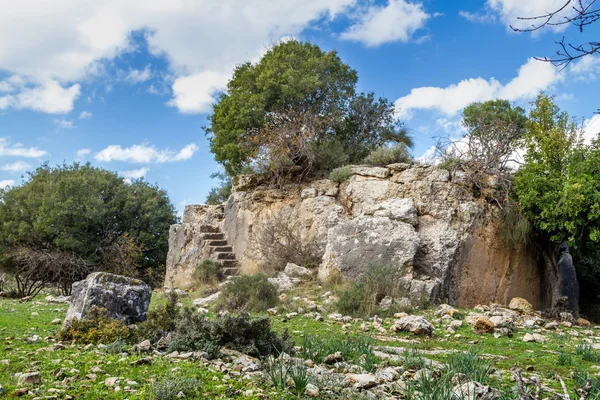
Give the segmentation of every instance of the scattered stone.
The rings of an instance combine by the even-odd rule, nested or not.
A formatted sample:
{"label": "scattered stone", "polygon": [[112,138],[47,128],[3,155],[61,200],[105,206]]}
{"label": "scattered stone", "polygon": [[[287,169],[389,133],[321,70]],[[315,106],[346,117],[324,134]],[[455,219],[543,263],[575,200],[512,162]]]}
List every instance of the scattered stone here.
{"label": "scattered stone", "polygon": [[274,307],[266,310],[267,312],[270,316],[273,316],[277,315],[278,311],[276,307]]}
{"label": "scattered stone", "polygon": [[13,393],[13,397],[20,397],[28,393],[29,392],[29,388],[25,387],[24,388],[20,388],[14,391],[16,392]]}
{"label": "scattered stone", "polygon": [[557,329],[559,325],[558,324],[556,321],[552,321],[548,323],[544,326],[544,328],[549,330],[553,330]]}
{"label": "scattered stone", "polygon": [[110,318],[121,320],[129,325],[144,321],[146,318],[151,296],[151,288],[141,280],[104,272],[90,273],[87,278],[72,285],[71,303],[62,327],[67,327],[70,320],[86,318],[92,308],[99,307],[106,309]]}
{"label": "scattered stone", "polygon": [[110,377],[105,379],[105,386],[113,387],[118,385],[119,379],[118,377]]}
{"label": "scattered stone", "polygon": [[268,278],[269,282],[276,286],[279,292],[293,289],[295,285],[291,278],[286,274],[280,271],[276,277]]}
{"label": "scattered stone", "polygon": [[18,384],[19,386],[40,384],[41,382],[41,376],[40,372],[28,372],[30,373],[26,373],[19,375],[18,380]]}
{"label": "scattered stone", "polygon": [[309,383],[308,383],[305,390],[305,394],[310,397],[319,397],[320,393],[319,390],[319,388],[313,384]]}
{"label": "scattered stone", "polygon": [[488,317],[484,316],[480,316],[475,319],[473,326],[475,330],[479,333],[493,333],[494,331],[495,326],[494,324]]}
{"label": "scattered stone", "polygon": [[516,297],[511,300],[509,304],[509,308],[518,312],[522,314],[531,314],[533,311],[533,306],[528,301],[524,299],[519,297]]}
{"label": "scattered stone", "polygon": [[209,311],[208,309],[203,307],[199,307],[197,310],[197,312],[201,315],[207,314]]}
{"label": "scattered stone", "polygon": [[60,325],[62,321],[60,320],[62,319],[57,319],[59,318],[55,319],[50,323],[53,325]]}
{"label": "scattered stone", "polygon": [[69,303],[70,300],[70,296],[58,296],[56,297],[51,295],[47,295],[49,296],[46,296],[45,300],[47,304],[64,304]]}
{"label": "scattered stone", "polygon": [[151,351],[152,347],[151,343],[149,340],[145,340],[135,346],[136,350],[139,352],[143,353],[147,353]]}
{"label": "scattered stone", "polygon": [[378,385],[379,382],[376,376],[372,374],[347,374],[346,377],[346,381],[352,383],[355,389],[368,389]]}
{"label": "scattered stone", "polygon": [[218,299],[221,293],[220,291],[219,291],[207,297],[203,298],[199,298],[192,301],[192,305],[195,307],[205,307],[214,302]]}
{"label": "scattered stone", "polygon": [[591,325],[590,321],[587,320],[583,318],[579,318],[576,320],[576,324],[583,327],[590,327]]}
{"label": "scattered stone", "polygon": [[284,273],[290,277],[299,277],[297,278],[309,277],[312,275],[312,271],[310,269],[300,266],[297,265],[293,263],[288,263],[284,269]]}
{"label": "scattered stone", "polygon": [[432,324],[423,317],[421,316],[405,316],[398,320],[396,320],[390,330],[394,332],[405,331],[409,331],[416,335],[424,335],[431,336],[434,328]]}
{"label": "scattered stone", "polygon": [[472,400],[497,400],[500,396],[494,389],[488,386],[484,386],[477,382],[471,381],[458,386],[454,387],[453,391],[457,398]]}
{"label": "scattered stone", "polygon": [[536,342],[541,343],[545,342],[545,337],[539,334],[535,333],[531,334],[527,333],[523,338],[523,341],[526,342]]}
{"label": "scattered stone", "polygon": [[341,362],[343,360],[343,356],[341,352],[338,351],[333,354],[330,354],[325,357],[323,361],[324,364],[329,364],[327,365],[333,364],[337,362]]}
{"label": "scattered stone", "polygon": [[129,365],[131,366],[148,365],[152,364],[152,358],[150,357],[146,357],[130,362]]}
{"label": "scattered stone", "polygon": [[453,307],[447,304],[441,304],[438,308],[436,312],[436,316],[442,317],[446,315],[451,317],[453,318],[459,314],[459,311]]}

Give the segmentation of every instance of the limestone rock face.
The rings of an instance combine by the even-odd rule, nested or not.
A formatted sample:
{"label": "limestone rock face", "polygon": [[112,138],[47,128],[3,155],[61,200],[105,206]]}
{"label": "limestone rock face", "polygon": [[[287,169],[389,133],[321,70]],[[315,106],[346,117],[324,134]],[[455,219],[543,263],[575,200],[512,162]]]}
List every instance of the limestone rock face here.
{"label": "limestone rock face", "polygon": [[73,283],[71,298],[71,303],[64,321],[63,327],[67,326],[73,318],[79,319],[86,318],[90,310],[94,307],[101,307],[107,309],[109,317],[121,320],[128,324],[132,324],[145,321],[151,297],[151,288],[141,280],[103,272],[96,272],[88,275],[87,279]]}
{"label": "limestone rock face", "polygon": [[[182,223],[171,227],[166,285],[174,280],[176,286],[184,286],[196,264],[206,257],[206,248],[202,240],[202,225],[218,225],[223,235],[223,243],[231,248],[237,258],[241,272],[252,272],[262,259],[252,246],[262,228],[278,217],[288,222],[304,242],[314,242],[323,257],[318,273],[320,280],[338,274],[346,278],[357,279],[373,264],[396,267],[402,272],[399,285],[404,291],[398,295],[416,305],[429,301],[445,300],[454,306],[467,307],[495,302],[506,305],[513,297],[521,297],[530,302],[535,309],[544,309],[542,301],[549,297],[541,293],[546,278],[539,270],[537,252],[524,246],[511,247],[504,245],[499,233],[500,213],[497,208],[474,196],[463,173],[449,171],[431,166],[394,164],[385,167],[351,166],[352,177],[341,183],[325,180],[285,185],[277,190],[268,186],[258,177],[241,177],[227,202],[218,209],[212,209],[208,206],[187,206]],[[484,190],[493,190],[493,183]],[[283,271],[286,264],[276,268]]]}
{"label": "limestone rock face", "polygon": [[323,266],[319,272],[319,278],[326,279],[332,268],[341,271],[344,276],[355,278],[363,274],[370,265],[398,266],[401,271],[410,272],[412,268],[412,263],[419,244],[419,238],[411,225],[384,217],[373,217],[361,216],[339,224],[331,228],[328,233],[327,244],[323,258]]}

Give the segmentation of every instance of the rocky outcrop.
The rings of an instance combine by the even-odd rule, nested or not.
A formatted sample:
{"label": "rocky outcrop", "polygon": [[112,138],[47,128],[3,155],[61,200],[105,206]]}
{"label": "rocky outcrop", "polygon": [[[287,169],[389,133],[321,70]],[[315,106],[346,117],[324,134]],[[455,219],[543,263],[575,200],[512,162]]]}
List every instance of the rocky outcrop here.
{"label": "rocky outcrop", "polygon": [[141,280],[103,272],[96,272],[91,274],[84,280],[76,282],[72,285],[71,303],[63,324],[63,328],[68,326],[72,319],[85,319],[93,308],[98,307],[106,309],[110,318],[121,320],[128,324],[132,324],[144,321],[146,318],[151,296],[151,288]]}
{"label": "rocky outcrop", "polygon": [[503,244],[499,234],[498,210],[483,200],[474,197],[464,176],[431,166],[393,164],[386,167],[352,166],[352,177],[343,183],[321,180],[300,185],[290,184],[278,189],[262,185],[256,177],[242,177],[224,206],[222,220],[205,206],[186,206],[183,224],[172,227],[171,234],[170,258],[167,264],[168,279],[184,281],[189,274],[190,259],[200,260],[204,256],[199,227],[207,223],[217,224],[239,262],[241,270],[249,270],[262,261],[252,244],[260,229],[281,215],[298,232],[303,241],[314,241],[323,256],[318,273],[320,279],[328,279],[332,274],[355,278],[363,274],[372,264],[397,266],[401,273],[405,295],[413,304],[425,301],[448,300],[451,304],[467,307],[482,303],[499,302],[505,304],[513,297],[523,297],[537,308],[545,307],[544,279],[538,267],[538,254],[524,246],[511,248]]}

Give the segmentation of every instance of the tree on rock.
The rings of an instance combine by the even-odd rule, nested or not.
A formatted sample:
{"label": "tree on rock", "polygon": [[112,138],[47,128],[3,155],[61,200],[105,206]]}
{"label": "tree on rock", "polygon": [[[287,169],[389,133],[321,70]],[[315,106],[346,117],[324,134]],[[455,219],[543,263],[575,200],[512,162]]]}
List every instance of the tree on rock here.
{"label": "tree on rock", "polygon": [[107,271],[136,276],[152,281],[154,276],[162,279],[168,246],[168,234],[170,225],[176,222],[174,208],[164,191],[142,180],[137,180],[129,184],[112,172],[86,165],[73,164],[54,167],[45,164],[29,174],[29,179],[25,184],[0,191],[0,268],[16,275],[22,294],[35,292],[43,283],[57,283],[67,293],[72,282],[82,279],[91,271]]}
{"label": "tree on rock", "polygon": [[292,40],[277,44],[256,63],[244,63],[236,68],[225,93],[221,94],[210,117],[211,125],[207,130],[211,143],[211,150],[228,175],[236,176],[249,167],[260,172],[267,172],[278,179],[288,172],[297,173],[301,178],[317,170],[332,169],[343,164],[361,159],[373,148],[395,142],[411,144],[406,132],[395,118],[393,105],[385,99],[376,100],[373,94],[355,94],[357,73],[340,59],[335,51],[326,52],[313,44]]}

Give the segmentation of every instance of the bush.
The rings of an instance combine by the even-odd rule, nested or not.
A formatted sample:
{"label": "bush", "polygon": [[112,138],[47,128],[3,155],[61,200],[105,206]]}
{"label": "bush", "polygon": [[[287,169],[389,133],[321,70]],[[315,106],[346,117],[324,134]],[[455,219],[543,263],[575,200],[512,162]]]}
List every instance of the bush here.
{"label": "bush", "polygon": [[266,275],[261,273],[252,275],[244,275],[234,278],[231,282],[224,286],[218,299],[217,308],[241,312],[257,312],[264,311],[277,305],[279,301],[278,292],[276,286],[269,282]]}
{"label": "bush", "polygon": [[81,344],[96,343],[112,343],[121,340],[126,340],[131,337],[130,329],[121,321],[109,318],[107,310],[99,307],[93,307],[89,312],[89,316],[85,319],[73,319],[66,328],[59,331],[58,336],[59,340],[64,341],[74,341]]}
{"label": "bush", "polygon": [[267,222],[260,226],[255,235],[251,238],[249,250],[255,259],[263,260],[263,267],[268,271],[282,271],[289,262],[309,268],[316,267],[320,264],[322,257],[322,251],[314,239],[302,237],[301,232],[287,213],[283,211],[275,215]]}
{"label": "bush", "polygon": [[363,160],[364,163],[369,165],[376,166],[385,166],[390,164],[399,163],[411,163],[411,158],[404,144],[399,144],[392,147],[381,147],[374,150]]}
{"label": "bush", "polygon": [[233,316],[228,314],[217,316],[216,320],[212,321],[208,319],[203,315],[199,315],[189,308],[185,308],[178,321],[169,346],[169,351],[204,351],[213,357],[217,356],[221,347],[226,347],[256,357],[265,357],[283,352],[290,352],[293,345],[285,331],[280,337],[271,330],[269,318],[261,317],[252,319],[248,313]]}
{"label": "bush", "polygon": [[345,166],[333,169],[329,175],[329,180],[339,183],[343,182],[347,180],[353,175],[352,168],[349,166]]}
{"label": "bush", "polygon": [[196,282],[200,284],[216,285],[220,281],[223,279],[223,265],[216,261],[210,259],[206,259],[199,263],[196,267],[192,275],[192,279]]}
{"label": "bush", "polygon": [[163,378],[161,380],[153,384],[152,389],[152,398],[155,400],[175,400],[181,397],[180,393],[184,394],[183,398],[198,398],[201,393],[200,389],[202,386],[202,382],[194,378],[186,378],[175,376]]}
{"label": "bush", "polygon": [[376,313],[381,315],[392,314],[395,312],[402,311],[399,306],[393,305],[387,310],[381,310],[379,304],[384,297],[389,296],[395,299],[399,298],[404,293],[401,277],[402,276],[400,268],[396,266],[371,266],[363,276],[357,281],[350,282],[346,288],[339,293],[339,298],[336,305],[338,311],[346,315],[365,317],[369,317]]}
{"label": "bush", "polygon": [[167,293],[167,298],[165,302],[156,306],[156,307],[148,312],[147,320],[137,325],[137,329],[135,331],[135,336],[137,341],[149,340],[153,343],[157,341],[175,329],[177,321],[180,315],[180,310],[177,305],[178,301],[178,296],[174,290]]}
{"label": "bush", "polygon": [[374,370],[374,364],[377,359],[373,351],[373,342],[372,338],[365,336],[346,336],[327,339],[306,335],[303,337],[302,350],[302,357],[313,361],[317,363],[322,363],[327,355],[341,352],[344,360],[361,366],[366,370],[370,372]]}

